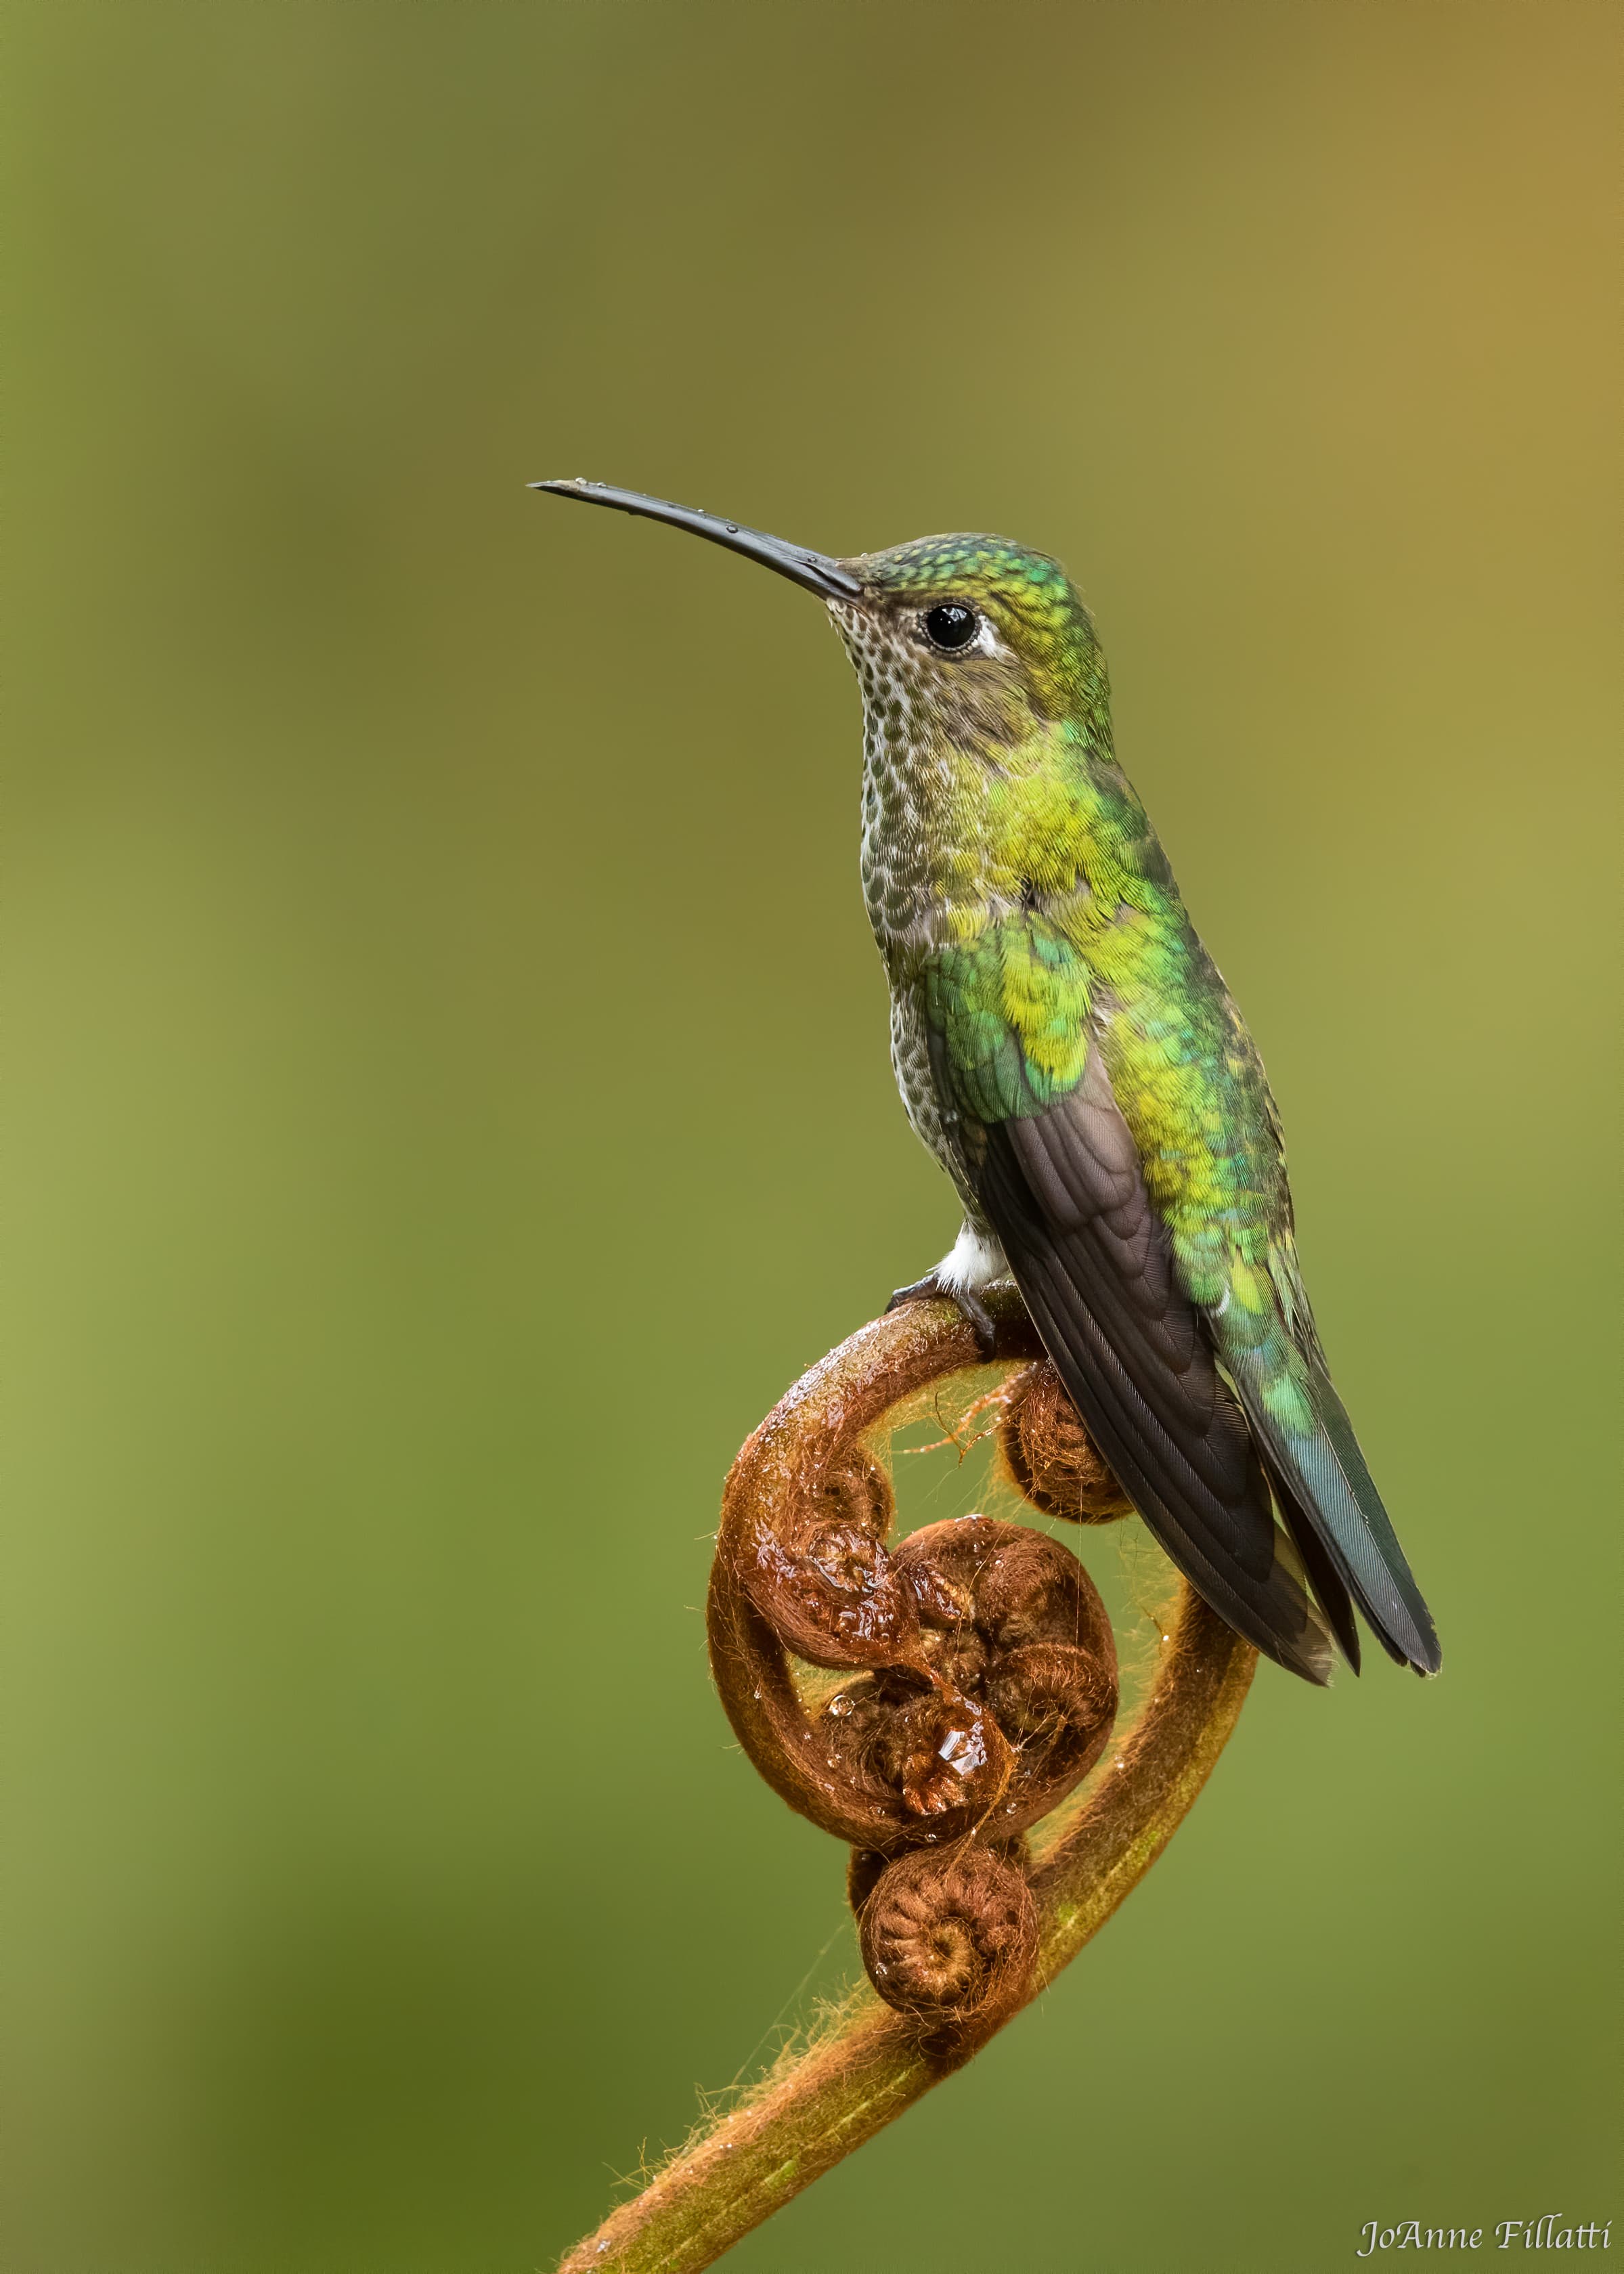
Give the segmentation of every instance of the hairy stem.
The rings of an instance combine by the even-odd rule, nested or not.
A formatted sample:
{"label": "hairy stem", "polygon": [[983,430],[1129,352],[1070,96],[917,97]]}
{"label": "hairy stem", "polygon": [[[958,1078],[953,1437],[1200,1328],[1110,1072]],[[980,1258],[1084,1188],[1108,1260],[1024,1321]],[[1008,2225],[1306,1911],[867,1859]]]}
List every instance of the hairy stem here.
{"label": "hairy stem", "polygon": [[[864,1984],[808,2047],[779,2064],[740,2105],[713,2119],[649,2184],[561,2261],[560,2274],[609,2268],[623,2274],[685,2274],[710,2265],[736,2241],[899,2114],[966,2059],[925,2052],[909,2020],[883,2005]],[[1052,1981],[1111,1915],[1158,1856],[1195,1799],[1234,1727],[1255,1668],[1256,1655],[1185,1585],[1169,1621],[1154,1679],[1134,1726],[1108,1751],[1106,1764],[1080,1809],[1034,1844],[1041,1945],[1028,1998]],[[971,1331],[949,1303],[914,1303],[862,1329],[799,1382],[743,1449],[727,1486],[722,1539],[765,1498],[800,1487],[842,1445],[931,1381],[980,1362]],[[1022,1314],[1000,1314],[999,1356],[1031,1356],[1036,1349]],[[726,1682],[729,1634],[712,1601],[712,1651],[719,1681]]]}

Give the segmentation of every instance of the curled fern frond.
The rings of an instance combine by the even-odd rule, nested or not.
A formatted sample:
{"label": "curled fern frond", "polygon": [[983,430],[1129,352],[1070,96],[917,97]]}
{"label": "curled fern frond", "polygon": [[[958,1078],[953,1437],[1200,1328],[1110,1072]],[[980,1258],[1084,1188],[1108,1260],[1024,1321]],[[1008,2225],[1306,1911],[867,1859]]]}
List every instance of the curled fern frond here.
{"label": "curled fern frond", "polygon": [[[713,1675],[733,1730],[757,1771],[793,1808],[852,1848],[847,1880],[868,1983],[736,2106],[714,2115],[641,2194],[566,2256],[560,2274],[695,2274],[966,2060],[1071,1961],[1155,1860],[1200,1789],[1239,1715],[1257,1657],[1183,1582],[1139,1711],[1093,1788],[1065,1806],[1111,1742],[1117,1707],[1116,1651],[1101,1598],[1078,1559],[1045,1534],[981,1515],[930,1525],[895,1545],[883,1440],[934,1386],[986,1364],[971,1329],[948,1301],[917,1301],[863,1328],[799,1382],[742,1449],[726,1484],[707,1620]],[[998,1390],[1000,1449],[1015,1486],[1042,1513],[1095,1525],[1131,1512],[1011,1296],[995,1306],[996,1363],[1024,1369]]]}

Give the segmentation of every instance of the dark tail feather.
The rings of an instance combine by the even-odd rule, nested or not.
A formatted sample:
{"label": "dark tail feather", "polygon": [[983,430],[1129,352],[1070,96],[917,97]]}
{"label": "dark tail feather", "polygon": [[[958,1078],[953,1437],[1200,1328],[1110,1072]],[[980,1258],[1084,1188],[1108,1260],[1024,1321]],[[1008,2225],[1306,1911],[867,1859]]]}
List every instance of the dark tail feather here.
{"label": "dark tail feather", "polygon": [[1268,1494],[1259,1472],[1257,1502],[1218,1506],[1185,1471],[1185,1492],[1171,1491],[1158,1474],[1157,1451],[1183,1465],[1142,1406],[1108,1342],[1077,1305],[1070,1277],[1054,1259],[1028,1254],[1011,1259],[1015,1276],[1053,1364],[1086,1426],[1152,1533],[1196,1589],[1225,1623],[1284,1668],[1317,1685],[1327,1683],[1334,1661],[1330,1639],[1293,1567],[1289,1544],[1264,1513]]}
{"label": "dark tail feather", "polygon": [[1282,1427],[1268,1412],[1245,1364],[1228,1361],[1248,1418],[1280,1486],[1282,1501],[1312,1574],[1313,1564],[1298,1526],[1311,1533],[1390,1657],[1425,1675],[1440,1671],[1441,1653],[1431,1615],[1403,1555],[1353,1433],[1351,1423],[1321,1363],[1309,1355],[1309,1389],[1320,1427],[1313,1437],[1301,1436]]}
{"label": "dark tail feather", "polygon": [[1313,1524],[1272,1465],[1269,1479],[1286,1528],[1301,1557],[1313,1593],[1350,1668],[1357,1676],[1361,1668],[1361,1647],[1352,1600],[1348,1588]]}

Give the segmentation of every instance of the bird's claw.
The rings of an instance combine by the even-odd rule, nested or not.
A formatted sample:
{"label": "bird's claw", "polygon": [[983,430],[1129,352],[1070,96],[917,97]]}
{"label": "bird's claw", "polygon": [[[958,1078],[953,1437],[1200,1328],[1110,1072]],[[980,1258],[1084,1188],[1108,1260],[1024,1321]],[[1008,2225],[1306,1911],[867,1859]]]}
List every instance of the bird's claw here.
{"label": "bird's claw", "polygon": [[968,1290],[945,1283],[935,1269],[915,1282],[894,1291],[886,1307],[888,1314],[911,1300],[940,1297],[951,1299],[974,1331],[979,1351],[984,1359],[991,1359],[996,1352],[996,1326],[986,1306]]}

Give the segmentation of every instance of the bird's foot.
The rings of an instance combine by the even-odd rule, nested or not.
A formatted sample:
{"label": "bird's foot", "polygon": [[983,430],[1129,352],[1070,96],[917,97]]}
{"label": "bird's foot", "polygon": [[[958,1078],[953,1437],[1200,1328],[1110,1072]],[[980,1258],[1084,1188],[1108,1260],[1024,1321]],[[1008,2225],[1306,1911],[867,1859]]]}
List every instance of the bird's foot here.
{"label": "bird's foot", "polygon": [[951,1300],[974,1329],[981,1355],[989,1359],[995,1353],[997,1329],[990,1313],[974,1292],[943,1277],[939,1269],[894,1291],[886,1307],[888,1314],[912,1300],[944,1296]]}

